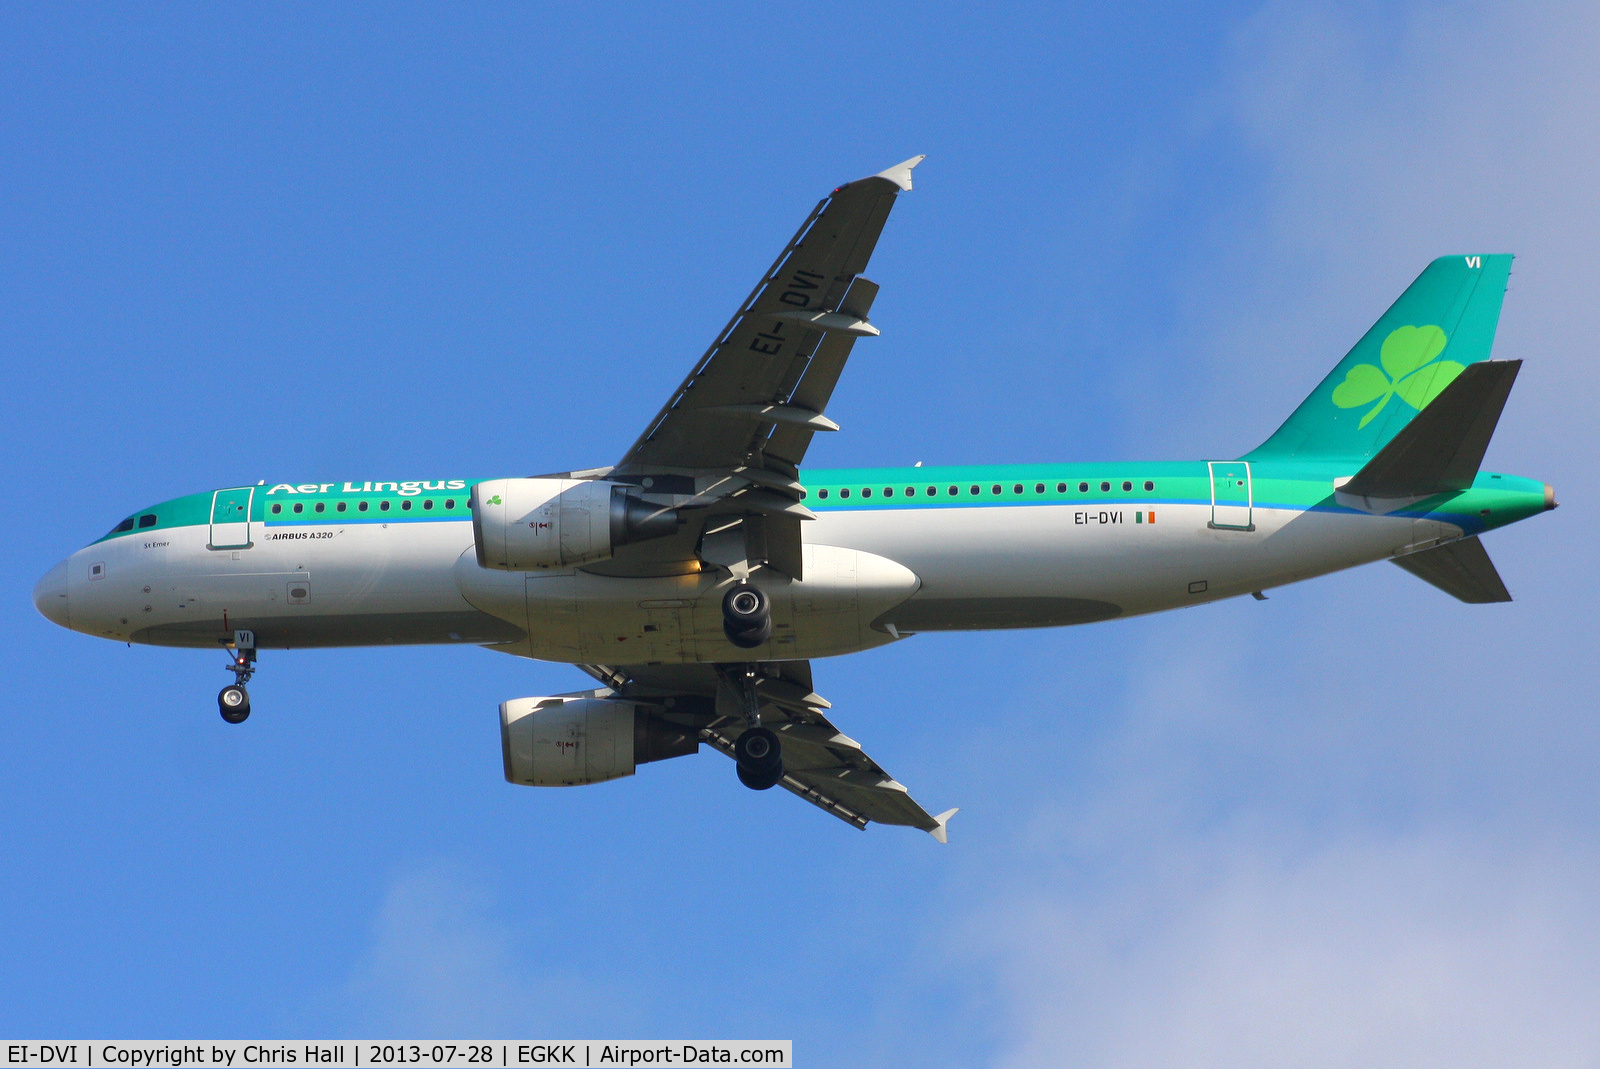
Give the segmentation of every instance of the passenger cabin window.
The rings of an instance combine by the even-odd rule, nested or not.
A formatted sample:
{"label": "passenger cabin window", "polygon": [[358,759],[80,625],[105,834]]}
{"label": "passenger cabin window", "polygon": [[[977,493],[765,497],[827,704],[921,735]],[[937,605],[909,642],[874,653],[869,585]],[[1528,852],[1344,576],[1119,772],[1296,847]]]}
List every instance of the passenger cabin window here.
{"label": "passenger cabin window", "polygon": [[1043,494],[1045,491],[1045,483],[1037,483],[1035,487],[1035,493],[1039,494]]}
{"label": "passenger cabin window", "polygon": [[894,489],[891,487],[884,487],[883,493],[885,497],[892,497],[894,494]]}
{"label": "passenger cabin window", "polygon": [[318,502],[315,506],[314,512],[323,513],[326,509],[326,504],[323,502]]}
{"label": "passenger cabin window", "polygon": [[386,511],[390,510],[391,504],[389,501],[385,500],[380,503],[380,511]]}
{"label": "passenger cabin window", "polygon": [[829,495],[828,489],[820,489],[819,492],[819,498],[823,499],[827,499]]}
{"label": "passenger cabin window", "polygon": [[403,511],[410,511],[413,503],[408,499],[401,502],[401,507]]}
{"label": "passenger cabin window", "polygon": [[368,511],[369,506],[367,501],[360,501],[357,507],[360,512]]}
{"label": "passenger cabin window", "polygon": [[1064,482],[1057,482],[1056,491],[1059,495],[1067,492],[1067,484]]}
{"label": "passenger cabin window", "polygon": [[1023,484],[1017,483],[1019,484],[1014,484],[1013,491],[1016,494],[1022,494],[1024,490]]}
{"label": "passenger cabin window", "polygon": [[274,503],[271,508],[271,512],[275,515],[281,513],[282,509],[282,504]]}
{"label": "passenger cabin window", "polygon": [[841,498],[848,498],[850,495],[850,490],[847,488],[840,490],[840,494]]}
{"label": "passenger cabin window", "polygon": [[1080,482],[1078,486],[1078,491],[1081,493],[1086,493],[1089,489],[1089,484],[1086,482]]}
{"label": "passenger cabin window", "polygon": [[142,529],[155,526],[157,519],[154,514],[147,514],[140,517],[138,521],[138,527]]}
{"label": "passenger cabin window", "polygon": [[445,503],[445,509],[453,509],[455,504],[454,499],[447,499]]}
{"label": "passenger cabin window", "polygon": [[1154,487],[1153,481],[1146,480],[1143,485],[1145,491],[1153,491]]}
{"label": "passenger cabin window", "polygon": [[342,513],[347,511],[347,502],[341,501],[336,504],[336,511]]}
{"label": "passenger cabin window", "polygon": [[997,484],[993,484],[991,490],[992,493],[996,495],[1000,494],[1002,491],[1001,485]]}
{"label": "passenger cabin window", "polygon": [[303,503],[295,503],[293,507],[293,512],[297,514],[302,513],[304,508]]}
{"label": "passenger cabin window", "polygon": [[980,487],[977,485],[970,485],[969,492],[973,495],[978,495],[980,492]]}
{"label": "passenger cabin window", "polygon": [[1111,488],[1109,481],[1101,481],[1100,488],[1101,492],[1109,492]]}
{"label": "passenger cabin window", "polygon": [[863,488],[861,492],[863,498],[870,498],[872,493],[871,488]]}
{"label": "passenger cabin window", "polygon": [[1124,481],[1122,484],[1122,488],[1124,492],[1132,491],[1132,485],[1131,481]]}

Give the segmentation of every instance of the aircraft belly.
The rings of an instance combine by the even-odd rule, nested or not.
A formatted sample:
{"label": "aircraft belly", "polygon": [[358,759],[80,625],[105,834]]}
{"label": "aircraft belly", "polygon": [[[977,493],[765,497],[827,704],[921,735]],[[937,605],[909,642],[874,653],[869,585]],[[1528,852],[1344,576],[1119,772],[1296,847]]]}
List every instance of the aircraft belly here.
{"label": "aircraft belly", "polygon": [[880,620],[902,631],[1067,625],[1156,611],[1247,593],[1384,558],[1424,538],[1413,517],[1255,507],[1253,531],[1213,528],[1209,504],[1158,504],[1152,509],[1082,509],[1056,506],[827,512],[805,530],[806,537],[853,545],[905,564],[924,581],[915,597]]}
{"label": "aircraft belly", "polygon": [[[723,632],[722,599],[737,580],[723,569],[664,577],[617,577],[572,570],[560,572],[509,572],[480,568],[471,552],[462,554],[455,566],[456,581],[468,602],[520,628],[527,637],[496,648],[523,656],[581,663],[674,663],[746,661],[751,653],[730,643]],[[758,570],[750,579],[767,593],[772,604],[773,638],[760,652],[763,660],[804,659],[852,652],[894,641],[891,633],[872,627],[875,619],[918,589],[918,578],[901,564],[855,550],[830,546],[806,546],[804,581],[796,582],[771,570]]]}

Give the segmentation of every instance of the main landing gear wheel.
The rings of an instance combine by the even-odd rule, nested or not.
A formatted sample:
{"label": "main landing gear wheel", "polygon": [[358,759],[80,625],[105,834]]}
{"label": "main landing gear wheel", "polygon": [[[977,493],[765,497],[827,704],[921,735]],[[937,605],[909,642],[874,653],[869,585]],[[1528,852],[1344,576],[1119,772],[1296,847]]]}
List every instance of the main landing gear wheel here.
{"label": "main landing gear wheel", "polygon": [[766,790],[775,786],[782,777],[783,771],[781,765],[768,773],[759,773],[751,771],[743,765],[738,765],[735,770],[739,781],[748,788],[755,790]]}
{"label": "main landing gear wheel", "polygon": [[769,598],[760,588],[745,582],[729,590],[723,601],[724,631],[730,643],[744,649],[752,649],[761,646],[771,638],[772,624]]}
{"label": "main landing gear wheel", "polygon": [[242,685],[232,684],[221,689],[217,699],[220,713],[223,719],[230,724],[238,724],[247,719],[250,713],[250,701],[248,693]]}
{"label": "main landing gear wheel", "polygon": [[783,774],[783,769],[780,739],[772,732],[764,728],[754,727],[746,730],[735,740],[734,747],[738,779],[747,787],[756,790],[766,790],[777,784]]}

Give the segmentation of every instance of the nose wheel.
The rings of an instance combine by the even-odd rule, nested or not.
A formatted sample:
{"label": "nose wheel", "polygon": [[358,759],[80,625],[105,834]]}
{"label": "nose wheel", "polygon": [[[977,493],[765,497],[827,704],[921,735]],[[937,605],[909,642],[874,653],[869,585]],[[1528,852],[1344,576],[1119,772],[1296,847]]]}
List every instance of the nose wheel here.
{"label": "nose wheel", "polygon": [[231,724],[242,723],[250,714],[250,701],[248,693],[244,686],[237,684],[230,684],[222,689],[217,697],[220,714],[225,721]]}
{"label": "nose wheel", "polygon": [[254,636],[252,632],[236,632],[230,655],[230,662],[225,668],[235,674],[235,682],[221,689],[217,699],[220,715],[228,724],[239,724],[247,719],[251,710],[250,699],[245,686],[252,677],[256,669],[256,651],[254,647]]}

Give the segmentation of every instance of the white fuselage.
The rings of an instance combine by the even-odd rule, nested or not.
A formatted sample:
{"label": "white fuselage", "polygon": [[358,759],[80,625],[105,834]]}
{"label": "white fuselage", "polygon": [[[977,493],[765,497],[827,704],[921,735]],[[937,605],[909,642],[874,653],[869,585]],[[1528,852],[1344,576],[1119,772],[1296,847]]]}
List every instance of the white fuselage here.
{"label": "white fuselage", "polygon": [[[426,522],[329,524],[253,523],[248,547],[212,549],[208,525],[174,527],[97,542],[63,562],[70,628],[109,638],[164,645],[214,647],[238,629],[251,629],[263,648],[424,643],[480,644],[535,658],[586,664],[748,660],[723,634],[721,599],[734,576],[711,565],[664,578],[624,578],[579,571],[504,572],[478,566],[472,524],[466,517]],[[1256,506],[1251,530],[1216,529],[1209,505],[1166,503],[1149,523],[1130,506],[1084,508],[1065,505],[823,511],[803,525],[805,578],[797,583],[765,568],[751,576],[772,598],[774,636],[762,659],[813,658],[867,649],[912,632],[1062,625],[1151,612],[1233,596],[1384,558],[1419,544],[1462,535],[1460,527],[1408,517]]]}

